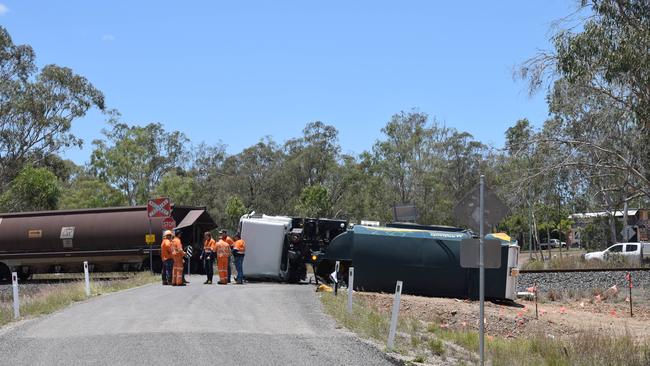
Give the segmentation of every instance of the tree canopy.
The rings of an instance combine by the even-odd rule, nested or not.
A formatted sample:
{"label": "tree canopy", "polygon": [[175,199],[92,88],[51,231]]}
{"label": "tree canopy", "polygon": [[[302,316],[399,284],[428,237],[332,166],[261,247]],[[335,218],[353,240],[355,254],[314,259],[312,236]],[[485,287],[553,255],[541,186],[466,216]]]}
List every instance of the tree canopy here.
{"label": "tree canopy", "polygon": [[512,211],[499,226],[523,242],[542,241],[555,237],[564,240],[571,225],[570,212],[603,211],[609,214],[585,227],[585,238],[596,246],[620,240],[620,229],[613,213],[626,207],[648,206],[650,195],[650,4],[645,0],[580,0],[581,11],[568,18],[571,24],[561,23],[551,37],[553,48],[533,56],[519,67],[519,76],[527,80],[531,92],[543,92],[547,95],[549,115],[545,121],[530,121],[523,116],[504,132],[505,146],[492,146],[479,141],[467,131],[450,127],[420,110],[401,111],[387,118],[379,138],[368,151],[347,155],[339,144],[339,130],[327,121],[307,122],[300,135],[280,142],[268,136],[232,155],[221,142],[192,144],[182,131],[168,131],[160,122],[124,122],[117,111],[107,110],[108,121],[102,138],[94,141],[89,164],[80,167],[59,157],[62,150],[83,144],[71,131],[71,124],[94,107],[105,110],[103,94],[82,76],[65,67],[50,65],[38,69],[31,46],[14,44],[6,29],[0,28],[0,205],[8,211],[143,204],[152,196],[169,196],[177,204],[206,205],[220,226],[234,229],[240,216],[249,211],[277,215],[297,215],[391,222],[393,206],[403,204],[416,206],[421,224],[458,224],[452,209],[476,185],[481,174]]}

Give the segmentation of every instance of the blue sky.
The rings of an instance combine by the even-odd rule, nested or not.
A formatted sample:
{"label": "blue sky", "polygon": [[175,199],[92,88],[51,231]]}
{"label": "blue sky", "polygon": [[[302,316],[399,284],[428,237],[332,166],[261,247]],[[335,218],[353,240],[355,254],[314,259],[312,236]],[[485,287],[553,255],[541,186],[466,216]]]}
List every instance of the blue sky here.
{"label": "blue sky", "polygon": [[[570,0],[542,0],[454,2],[450,1],[212,1],[177,2],[155,1],[21,1],[0,0],[0,23],[7,28],[16,43],[33,45],[39,66],[51,63],[71,67],[105,93],[108,106],[120,110],[126,123],[162,122],[167,129],[183,131],[194,142],[226,142],[229,153],[236,153],[267,135],[280,142],[299,135],[306,122],[319,120],[338,127],[343,152],[359,153],[370,148],[393,113],[414,107],[459,130],[468,131],[483,142],[502,146],[505,130],[520,118],[527,117],[538,127],[548,115],[544,92],[530,99],[523,82],[512,80],[513,68],[540,49],[548,49],[553,22],[575,10],[577,2]],[[99,137],[106,118],[96,111],[74,123],[73,131],[86,142],[83,149],[68,150],[64,155],[79,163],[89,160],[92,139]]]}

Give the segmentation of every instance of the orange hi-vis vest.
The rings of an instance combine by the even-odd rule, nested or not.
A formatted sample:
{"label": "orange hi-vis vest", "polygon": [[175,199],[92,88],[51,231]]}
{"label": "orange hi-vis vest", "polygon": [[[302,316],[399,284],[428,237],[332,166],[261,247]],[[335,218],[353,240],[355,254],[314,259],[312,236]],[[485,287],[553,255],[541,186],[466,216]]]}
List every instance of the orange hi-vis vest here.
{"label": "orange hi-vis vest", "polygon": [[179,262],[181,267],[183,263],[183,258],[186,254],[183,249],[182,243],[180,239],[178,237],[174,237],[172,241],[172,252],[175,265],[179,265]]}
{"label": "orange hi-vis vest", "polygon": [[206,240],[204,242],[204,246],[203,248],[205,252],[216,252],[217,247],[216,242],[215,240],[211,238],[212,239]]}
{"label": "orange hi-vis vest", "polygon": [[163,262],[172,259],[172,244],[170,240],[168,239],[163,239],[162,243],[161,244],[161,259]]}
{"label": "orange hi-vis vest", "polygon": [[219,242],[217,242],[216,247],[217,257],[220,258],[228,257],[231,255],[231,251],[230,246],[227,242],[223,240],[219,240]]}
{"label": "orange hi-vis vest", "polygon": [[227,236],[225,240],[225,241],[230,247],[232,249],[234,245],[234,241],[231,237]]}
{"label": "orange hi-vis vest", "polygon": [[240,255],[244,255],[245,254],[246,246],[245,241],[242,239],[238,239],[240,240],[235,241],[234,245],[234,249],[238,251],[236,252]]}

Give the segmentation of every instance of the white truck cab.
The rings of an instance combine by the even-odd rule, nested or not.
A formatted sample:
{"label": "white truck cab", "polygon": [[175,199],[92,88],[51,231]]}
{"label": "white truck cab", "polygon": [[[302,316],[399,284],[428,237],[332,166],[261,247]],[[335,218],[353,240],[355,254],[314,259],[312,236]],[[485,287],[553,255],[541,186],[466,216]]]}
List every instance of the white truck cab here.
{"label": "white truck cab", "polygon": [[634,243],[618,243],[611,246],[603,251],[586,253],[584,257],[587,260],[598,260],[603,261],[611,259],[619,255],[627,261],[632,262],[636,261],[639,262],[650,258],[650,243],[644,243],[636,242]]}

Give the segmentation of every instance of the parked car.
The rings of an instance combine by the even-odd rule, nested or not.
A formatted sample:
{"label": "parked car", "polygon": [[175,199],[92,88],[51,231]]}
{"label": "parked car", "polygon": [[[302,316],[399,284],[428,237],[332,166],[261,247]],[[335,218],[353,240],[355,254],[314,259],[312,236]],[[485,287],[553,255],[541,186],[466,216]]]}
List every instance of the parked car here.
{"label": "parked car", "polygon": [[617,243],[602,251],[586,253],[584,256],[584,260],[596,260],[603,261],[610,260],[617,257],[620,257],[629,262],[638,262],[645,261],[650,259],[650,243],[642,243],[637,242],[633,243]]}
{"label": "parked car", "polygon": [[540,247],[542,250],[546,250],[550,248],[563,248],[563,249],[567,248],[567,246],[566,242],[561,242],[557,239],[550,239],[549,242],[544,243],[540,243]]}

